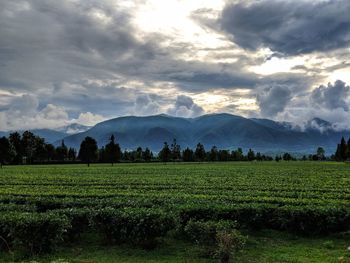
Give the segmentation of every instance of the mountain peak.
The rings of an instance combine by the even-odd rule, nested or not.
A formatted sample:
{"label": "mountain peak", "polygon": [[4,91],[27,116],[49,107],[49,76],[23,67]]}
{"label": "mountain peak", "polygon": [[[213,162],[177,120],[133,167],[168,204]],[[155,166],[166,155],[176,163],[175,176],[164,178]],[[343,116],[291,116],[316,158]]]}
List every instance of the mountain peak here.
{"label": "mountain peak", "polygon": [[329,122],[320,118],[316,117],[310,120],[306,123],[306,129],[318,130],[322,132],[328,131],[333,129],[333,127],[332,123]]}

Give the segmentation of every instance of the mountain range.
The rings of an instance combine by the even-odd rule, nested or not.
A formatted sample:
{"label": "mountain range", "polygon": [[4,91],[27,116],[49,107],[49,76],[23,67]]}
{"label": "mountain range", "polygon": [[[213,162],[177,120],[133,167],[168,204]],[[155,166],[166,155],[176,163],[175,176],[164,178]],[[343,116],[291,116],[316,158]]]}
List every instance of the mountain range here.
{"label": "mountain range", "polygon": [[[34,134],[45,139],[46,142],[51,143],[55,143],[59,140],[61,140],[66,137],[72,134],[77,134],[75,133],[83,132],[87,130],[92,127],[82,125],[80,124],[75,123],[61,127],[58,128],[54,130],[52,129],[32,129],[28,131],[30,131]],[[16,131],[0,131],[0,137],[4,136],[8,136],[11,133]],[[25,130],[18,130],[18,131],[21,135],[24,131]]]}
{"label": "mountain range", "polygon": [[[171,144],[175,137],[183,149],[187,147],[194,148],[199,141],[208,149],[215,145],[220,149],[235,149],[240,147],[246,150],[250,148],[266,153],[274,153],[286,151],[298,153],[313,153],[320,146],[325,148],[327,154],[332,154],[342,136],[349,138],[350,130],[338,131],[334,129],[331,123],[318,118],[308,121],[303,128],[286,122],[278,122],[267,119],[246,118],[229,114],[215,114],[205,115],[195,118],[188,118],[174,117],[163,114],[159,115],[142,117],[130,116],[115,118],[99,123],[92,127],[82,126],[77,125],[56,131],[48,130],[33,130],[32,132],[57,145],[63,140],[67,146],[78,149],[82,140],[87,136],[95,138],[100,147],[107,144],[112,133],[123,149],[135,149],[139,146],[148,147],[153,151],[158,152],[162,147],[164,142]],[[68,131],[79,131],[74,134],[67,134]]]}

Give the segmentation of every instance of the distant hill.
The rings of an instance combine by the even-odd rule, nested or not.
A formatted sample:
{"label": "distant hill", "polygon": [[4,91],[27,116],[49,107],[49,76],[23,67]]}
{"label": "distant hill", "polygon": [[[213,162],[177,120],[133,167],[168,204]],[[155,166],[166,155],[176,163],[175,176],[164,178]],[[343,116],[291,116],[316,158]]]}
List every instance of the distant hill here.
{"label": "distant hill", "polygon": [[148,147],[155,152],[159,151],[166,140],[170,145],[174,137],[183,149],[186,147],[194,148],[199,141],[208,149],[214,145],[223,149],[234,149],[238,147],[245,149],[251,148],[263,152],[280,152],[287,151],[305,153],[310,153],[315,151],[318,146],[324,147],[327,153],[332,154],[341,136],[350,137],[350,131],[336,131],[331,128],[331,124],[321,119],[314,119],[310,121],[304,129],[298,128],[294,128],[292,124],[288,123],[281,123],[266,119],[250,119],[238,116],[227,114],[216,114],[206,115],[196,118],[182,118],[163,115],[140,117],[131,116],[112,119],[99,123],[93,127],[83,132],[68,136],[64,138],[66,144],[71,147],[79,148],[81,142],[87,135],[95,138],[100,146],[105,145],[112,134],[116,137],[122,148],[133,149],[139,146],[144,147]]}
{"label": "distant hill", "polygon": [[[34,130],[29,130],[29,131],[38,136],[44,138],[46,142],[51,143],[53,143],[66,137],[69,134],[62,132],[49,129],[32,129]],[[0,132],[0,137],[5,136],[10,136],[8,135],[14,131],[9,131],[7,132]],[[17,131],[22,134],[25,131]]]}
{"label": "distant hill", "polygon": [[[83,132],[86,131],[91,128],[91,126],[87,126],[75,123],[55,129],[32,129],[28,131],[32,132],[32,133],[45,139],[46,142],[51,143],[55,143],[70,135]],[[10,133],[14,132],[15,131],[11,131],[3,132],[5,131],[0,131],[0,137],[4,136],[8,137]],[[19,130],[18,132],[22,134],[25,130]]]}

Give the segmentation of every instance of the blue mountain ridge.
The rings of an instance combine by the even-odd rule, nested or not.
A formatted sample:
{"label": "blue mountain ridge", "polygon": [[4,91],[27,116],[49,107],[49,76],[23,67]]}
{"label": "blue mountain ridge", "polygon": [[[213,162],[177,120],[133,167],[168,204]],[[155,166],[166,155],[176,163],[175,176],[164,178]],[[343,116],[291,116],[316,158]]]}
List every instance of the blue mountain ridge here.
{"label": "blue mountain ridge", "polygon": [[[171,144],[176,137],[177,143],[181,145],[182,149],[186,147],[195,148],[196,144],[200,141],[208,151],[214,145],[221,149],[235,149],[240,147],[246,150],[249,148],[266,153],[269,152],[281,152],[286,151],[302,153],[313,153],[320,146],[325,148],[328,154],[333,153],[337,144],[342,136],[348,138],[350,135],[350,131],[336,131],[331,128],[331,124],[323,120],[316,118],[310,121],[310,125],[303,129],[296,127],[289,123],[281,123],[266,119],[246,118],[239,116],[228,114],[213,114],[205,115],[195,118],[187,118],[175,117],[162,114],[160,115],[142,117],[130,116],[115,118],[97,124],[87,131],[67,136],[64,139],[66,145],[70,147],[79,148],[81,142],[86,136],[90,136],[96,139],[100,147],[106,144],[113,133],[122,149],[135,149],[139,146],[144,148],[148,147],[153,151],[158,152],[162,147],[164,142]],[[322,129],[316,129],[317,124],[320,124]]]}

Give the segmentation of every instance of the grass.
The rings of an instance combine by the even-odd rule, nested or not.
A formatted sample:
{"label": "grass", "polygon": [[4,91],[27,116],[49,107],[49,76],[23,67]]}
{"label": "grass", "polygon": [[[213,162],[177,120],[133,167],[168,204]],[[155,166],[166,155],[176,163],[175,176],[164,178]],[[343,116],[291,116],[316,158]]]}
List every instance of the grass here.
{"label": "grass", "polygon": [[[347,249],[350,245],[350,241],[349,234],[312,238],[302,237],[270,230],[266,230],[247,234],[248,241],[244,249],[236,254],[230,262],[255,263],[344,263],[350,262],[350,253]],[[205,257],[205,250],[195,245],[182,241],[171,239],[166,239],[159,247],[154,250],[149,251],[138,249],[134,249],[127,246],[101,246],[94,237],[88,236],[82,242],[68,245],[64,247],[60,247],[56,253],[26,260],[20,262],[31,263],[93,263],[142,263],[146,262],[163,263],[209,263],[220,262],[216,259]],[[0,254],[0,262],[13,262],[8,259],[8,255]]]}

